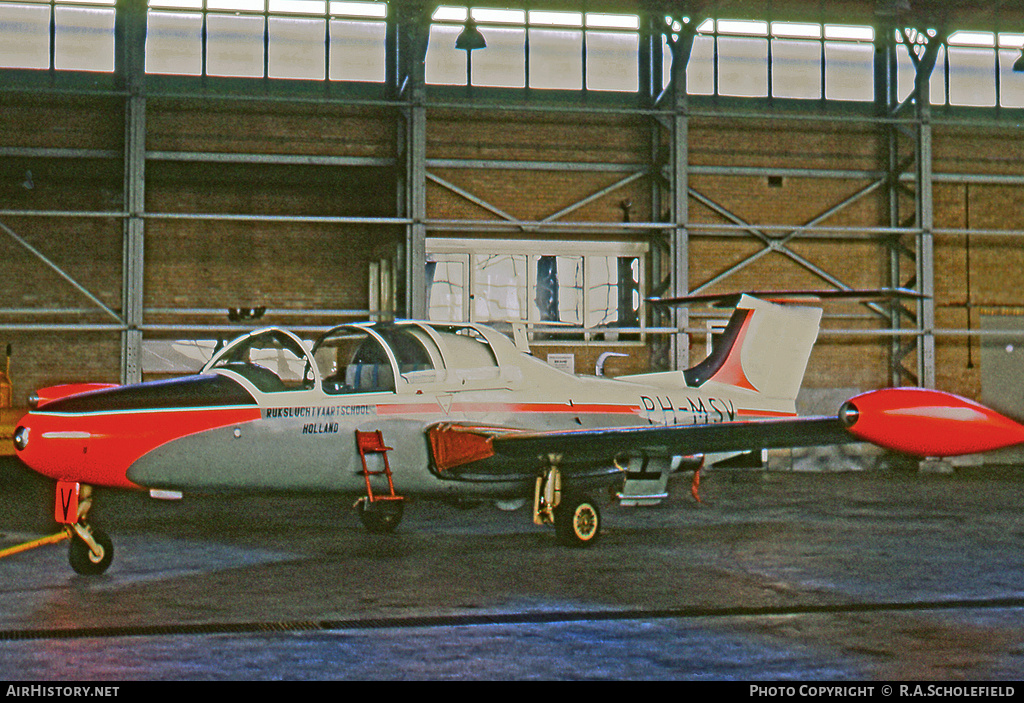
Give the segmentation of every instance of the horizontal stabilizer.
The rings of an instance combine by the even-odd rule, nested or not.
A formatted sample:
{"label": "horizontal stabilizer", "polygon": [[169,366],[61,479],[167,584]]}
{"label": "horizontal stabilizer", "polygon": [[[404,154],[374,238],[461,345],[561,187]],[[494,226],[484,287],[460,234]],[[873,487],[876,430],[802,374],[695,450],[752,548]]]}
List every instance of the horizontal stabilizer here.
{"label": "horizontal stabilizer", "polygon": [[815,304],[827,300],[852,300],[860,302],[866,302],[882,300],[921,299],[928,297],[909,289],[901,288],[885,288],[873,290],[751,291],[741,293],[703,294],[664,298],[648,298],[649,303],[661,305],[676,306],[696,304],[707,304],[714,307],[725,308],[735,307],[744,294],[773,303]]}

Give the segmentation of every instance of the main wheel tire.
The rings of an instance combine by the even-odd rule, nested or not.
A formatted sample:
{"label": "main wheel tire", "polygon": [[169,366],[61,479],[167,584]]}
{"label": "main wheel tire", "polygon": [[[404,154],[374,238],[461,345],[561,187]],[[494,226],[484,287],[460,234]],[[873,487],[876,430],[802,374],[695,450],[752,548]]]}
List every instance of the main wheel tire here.
{"label": "main wheel tire", "polygon": [[360,518],[367,531],[377,534],[393,532],[398,526],[404,513],[404,502],[399,500],[376,501],[372,503],[366,499],[360,502],[359,512]]}
{"label": "main wheel tire", "polygon": [[584,547],[594,544],[600,536],[601,522],[601,515],[596,503],[587,496],[568,496],[563,498],[561,502],[555,510],[555,528],[558,541],[563,545],[575,547]]}
{"label": "main wheel tire", "polygon": [[75,572],[82,575],[98,575],[104,573],[109,567],[112,562],[114,554],[114,548],[110,537],[100,529],[92,529],[91,533],[94,540],[100,547],[102,553],[98,556],[94,554],[90,548],[81,538],[73,537],[70,543],[68,555],[70,565]]}

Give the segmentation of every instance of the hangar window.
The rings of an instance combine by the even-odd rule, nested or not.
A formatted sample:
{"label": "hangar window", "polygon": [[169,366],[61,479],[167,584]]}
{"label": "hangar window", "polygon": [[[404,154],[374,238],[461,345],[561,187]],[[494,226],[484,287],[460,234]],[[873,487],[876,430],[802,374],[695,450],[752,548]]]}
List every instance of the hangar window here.
{"label": "hangar window", "polygon": [[813,99],[821,98],[822,45],[820,41],[822,32],[821,25],[785,22],[772,22],[770,45],[772,57],[772,96],[777,97]]}
{"label": "hangar window", "polygon": [[115,19],[115,0],[52,0],[40,2],[29,0],[25,2],[0,2],[0,68],[47,69],[101,72],[114,71]]}
{"label": "hangar window", "polygon": [[643,318],[641,294],[646,247],[642,244],[598,242],[515,242],[507,240],[475,240],[429,239],[427,273],[429,318],[433,321],[528,322],[537,326],[556,325],[545,330],[545,334],[558,334],[559,325],[567,334],[589,334],[593,331],[639,327]]}
{"label": "hangar window", "polygon": [[[932,104],[941,105],[991,107],[998,105],[1004,107],[1024,107],[1024,75],[1012,69],[1024,44],[1024,34],[969,31],[956,31],[949,36],[944,45],[939,47],[936,64],[929,81],[930,100]],[[915,71],[910,54],[911,49],[919,56],[936,32],[932,30],[922,33],[908,29],[907,36],[897,33],[898,81],[898,98],[904,101],[913,91]]]}
{"label": "hangar window", "polygon": [[1000,105],[1004,107],[1024,107],[1024,73],[1012,70],[1015,63],[1020,57],[1022,49],[1024,49],[1024,34],[1017,34],[1001,33],[999,37],[998,59],[999,63],[999,79],[998,88],[1000,96]]}
{"label": "hangar window", "polygon": [[[948,69],[948,103],[955,105],[993,106],[997,103],[996,84],[996,64],[995,35],[991,33],[962,31],[955,33],[948,38],[944,53]],[[945,76],[938,61],[932,79],[933,93],[932,102],[938,102],[934,95],[934,87],[937,80]]]}
{"label": "hangar window", "polygon": [[874,60],[875,52],[874,41],[875,37],[873,28],[868,26],[827,25],[823,26],[825,40],[823,44],[824,66],[825,98],[831,100],[870,101],[874,99]]}
{"label": "hangar window", "polygon": [[[386,79],[388,2],[370,0],[147,0],[146,71],[156,74],[384,83]],[[439,5],[432,14],[425,62],[427,84],[637,93],[639,87],[640,16],[634,14]],[[818,99],[868,102],[874,100],[876,31],[870,26],[707,18],[700,22],[686,69],[689,94],[761,98]],[[113,72],[115,68],[115,21],[117,0],[0,0],[0,69]],[[941,47],[930,81],[930,100],[935,105],[1024,107],[1024,74],[1011,70],[1024,46],[1023,34],[955,30]],[[897,98],[904,101],[913,90],[915,68],[911,53],[920,54],[935,30],[896,32]],[[471,52],[455,48],[456,40],[472,18],[487,45]],[[662,38],[662,87],[668,86],[672,58],[667,39]],[[681,32],[683,19],[666,18],[670,31]]]}
{"label": "hangar window", "polygon": [[[874,99],[874,31],[871,27],[807,23],[758,21],[754,20],[706,19],[698,26],[686,72],[688,94],[744,97],[775,97],[805,99],[820,99],[824,87],[824,97],[833,100],[870,101]],[[663,39],[663,87],[668,87],[672,57],[667,41]],[[683,31],[681,22],[667,18],[675,32]]]}
{"label": "hangar window", "polygon": [[385,21],[388,4],[373,2],[344,2],[320,0],[149,0],[148,25],[146,48],[146,71],[162,74],[383,82],[385,78]]}
{"label": "hangar window", "polygon": [[724,95],[747,97],[759,97],[768,95],[769,73],[767,27],[767,23],[759,21],[719,20],[717,53],[718,93]]}
{"label": "hangar window", "polygon": [[[639,19],[637,15],[504,9],[473,8],[440,5],[433,14],[426,57],[426,81],[431,84],[497,87],[634,92],[638,90]],[[487,46],[468,52],[454,46],[468,19],[473,19]]]}
{"label": "hangar window", "polygon": [[[901,101],[906,100],[913,91],[916,72],[914,61],[909,54],[912,50],[917,57],[922,56],[926,45],[935,34],[934,30],[920,32],[910,29],[906,38],[900,31],[896,31],[897,85],[897,98]],[[933,105],[946,103],[945,87],[947,72],[947,47],[941,47],[929,84],[930,101]]]}

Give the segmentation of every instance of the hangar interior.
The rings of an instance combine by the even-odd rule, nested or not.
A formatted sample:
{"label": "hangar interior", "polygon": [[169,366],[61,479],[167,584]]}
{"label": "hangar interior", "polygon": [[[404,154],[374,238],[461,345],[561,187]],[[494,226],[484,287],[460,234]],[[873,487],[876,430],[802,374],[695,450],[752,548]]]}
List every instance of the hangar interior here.
{"label": "hangar interior", "polygon": [[745,0],[697,2],[546,0],[474,5],[326,0],[0,0],[0,342],[10,344],[14,407],[38,387],[72,381],[129,382],[195,370],[217,342],[256,325],[278,324],[310,333],[353,319],[401,317],[528,324],[535,355],[585,374],[609,350],[608,375],[688,366],[703,357],[723,313],[702,308],[667,310],[648,304],[648,297],[749,290],[907,288],[922,297],[881,304],[829,303],[805,382],[810,410],[836,393],[893,385],[940,387],[1024,415],[1024,400],[1008,380],[1024,372],[1023,215],[1024,12],[1019,3],[940,0]]}

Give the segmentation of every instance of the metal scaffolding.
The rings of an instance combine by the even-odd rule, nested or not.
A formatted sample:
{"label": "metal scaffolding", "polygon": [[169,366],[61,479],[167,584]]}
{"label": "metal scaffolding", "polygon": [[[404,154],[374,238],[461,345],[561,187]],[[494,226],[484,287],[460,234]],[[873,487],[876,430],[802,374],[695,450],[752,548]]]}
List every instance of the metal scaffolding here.
{"label": "metal scaffolding", "polygon": [[[81,313],[81,309],[0,309],[0,330],[101,330],[121,334],[121,381],[141,380],[141,347],[147,332],[189,332],[242,328],[204,320],[215,311],[143,307],[146,224],[162,220],[325,223],[401,228],[402,250],[396,261],[400,316],[426,318],[426,237],[439,232],[586,234],[611,234],[650,239],[649,294],[677,296],[717,286],[765,256],[781,256],[810,272],[828,287],[851,289],[844,276],[827,270],[791,247],[800,238],[869,239],[889,248],[890,279],[880,284],[911,288],[922,295],[913,310],[904,303],[871,309],[881,322],[877,334],[891,339],[891,383],[935,386],[936,336],[979,335],[980,330],[935,328],[934,235],[1022,236],[1013,230],[936,229],[932,189],[935,182],[1024,184],[1024,176],[933,172],[932,127],[943,124],[1008,126],[1007,120],[979,110],[976,117],[937,116],[928,99],[928,81],[950,27],[927,28],[894,16],[876,36],[875,103],[858,110],[817,101],[812,111],[771,99],[720,100],[688,94],[685,71],[701,16],[668,13],[656,2],[640,4],[639,94],[601,102],[562,96],[545,99],[517,90],[454,94],[426,85],[424,63],[434,3],[403,1],[387,16],[387,76],[381,94],[370,98],[337,92],[295,91],[270,79],[254,81],[251,95],[218,90],[216,81],[199,77],[194,99],[325,103],[373,108],[393,116],[397,150],[392,158],[295,154],[184,152],[147,149],[147,100],[181,95],[148,81],[145,64],[147,8],[143,0],[122,0],[117,6],[115,71],[106,87],[83,87],[51,70],[36,76],[20,75],[19,83],[2,90],[67,95],[103,95],[123,101],[124,149],[22,147],[0,143],[0,156],[14,158],[123,160],[124,198],[121,208],[101,210],[0,208],[0,232],[60,275],[103,314],[103,322],[26,322]],[[146,209],[146,165],[160,162],[230,163],[393,168],[398,175],[393,217],[158,212]],[[426,141],[431,111],[444,109],[625,116],[648,122],[650,160],[642,163],[432,158]],[[691,121],[704,118],[808,121],[875,126],[882,136],[887,155],[877,169],[697,165],[690,162]],[[111,308],[6,223],[11,218],[117,218],[124,224],[121,309]],[[715,197],[692,186],[693,177],[706,175],[867,180],[866,184],[798,226],[748,222]],[[539,220],[523,220],[437,173],[438,169],[485,169],[528,174],[540,171],[601,172],[615,180]],[[572,220],[579,208],[637,182],[649,182],[652,218],[645,222]],[[760,245],[757,251],[706,280],[692,281],[690,242],[699,237],[746,237]],[[433,219],[428,216],[428,182],[490,211],[494,219]],[[834,215],[867,197],[888,194],[889,226],[831,226],[824,224]],[[906,100],[897,99],[896,31],[902,32],[915,68],[914,90]],[[684,366],[689,356],[686,334],[669,334],[651,355],[656,367]],[[652,329],[696,332],[685,311],[652,311],[645,324]],[[721,217],[722,223],[694,222],[690,203],[697,203]],[[664,41],[673,56],[666,89],[661,58]],[[147,319],[156,313],[178,316],[180,323],[153,325]],[[304,310],[305,316],[328,316],[337,310]],[[368,308],[344,313],[374,313]]]}

